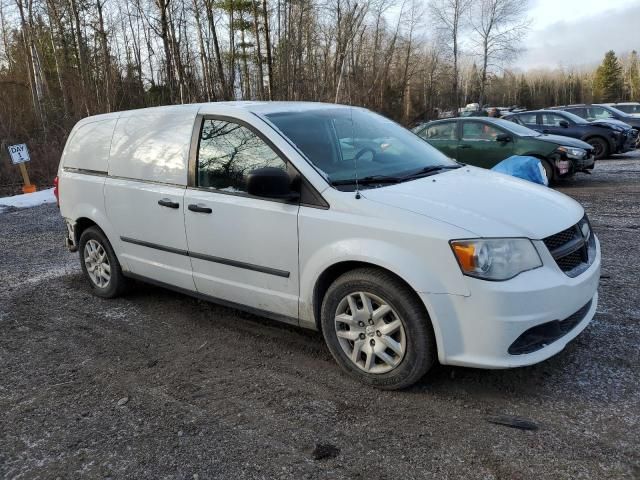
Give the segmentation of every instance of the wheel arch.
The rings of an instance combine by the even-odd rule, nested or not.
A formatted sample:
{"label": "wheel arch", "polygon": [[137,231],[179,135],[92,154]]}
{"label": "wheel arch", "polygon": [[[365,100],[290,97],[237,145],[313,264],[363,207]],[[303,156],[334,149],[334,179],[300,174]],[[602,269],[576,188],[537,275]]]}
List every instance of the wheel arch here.
{"label": "wheel arch", "polygon": [[607,138],[607,137],[601,134],[597,133],[591,133],[593,134],[588,134],[584,136],[583,141],[587,142],[592,139],[596,138],[602,140],[608,145],[610,152],[615,150],[617,146],[615,140],[611,138]]}
{"label": "wheel arch", "polygon": [[128,270],[128,267],[119,254],[120,248],[120,242],[115,230],[104,212],[93,206],[87,203],[83,203],[74,206],[71,217],[65,217],[74,224],[74,233],[77,246],[79,243],[80,237],[85,230],[90,227],[95,226],[101,230],[107,238],[115,254],[122,266],[123,270]]}
{"label": "wheel arch", "polygon": [[312,306],[313,310],[313,319],[317,330],[321,332],[321,313],[322,303],[327,292],[332,283],[342,275],[350,271],[362,268],[371,268],[383,271],[392,276],[409,289],[419,300],[424,307],[427,314],[429,316],[429,311],[422,301],[414,288],[404,279],[396,273],[380,265],[374,263],[356,260],[340,261],[329,266],[320,274],[315,283],[313,290]]}

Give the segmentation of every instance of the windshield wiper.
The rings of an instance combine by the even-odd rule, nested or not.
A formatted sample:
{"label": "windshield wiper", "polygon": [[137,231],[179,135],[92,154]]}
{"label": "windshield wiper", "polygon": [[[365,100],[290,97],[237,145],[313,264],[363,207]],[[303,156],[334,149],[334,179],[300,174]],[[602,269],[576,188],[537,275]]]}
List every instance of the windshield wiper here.
{"label": "windshield wiper", "polygon": [[403,181],[408,180],[420,178],[432,175],[443,170],[457,169],[462,167],[461,163],[454,165],[437,165],[425,167],[418,171],[407,175],[401,178]]}
{"label": "windshield wiper", "polygon": [[337,186],[342,185],[360,184],[365,185],[387,183],[398,183],[404,180],[404,177],[400,177],[380,175],[375,175],[371,176],[366,176],[362,178],[356,179],[337,180],[330,183]]}

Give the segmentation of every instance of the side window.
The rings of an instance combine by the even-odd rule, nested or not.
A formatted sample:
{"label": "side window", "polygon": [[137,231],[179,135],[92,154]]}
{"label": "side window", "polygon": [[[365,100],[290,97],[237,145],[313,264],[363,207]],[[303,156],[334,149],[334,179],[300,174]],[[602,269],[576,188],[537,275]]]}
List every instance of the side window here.
{"label": "side window", "polygon": [[533,113],[524,113],[526,114],[522,114],[518,115],[518,118],[522,124],[529,125],[534,125],[538,122],[536,118],[537,114]]}
{"label": "side window", "polygon": [[605,109],[601,107],[589,107],[589,116],[590,118],[599,119],[605,119],[612,118],[613,116],[610,112]]}
{"label": "side window", "polygon": [[456,122],[443,122],[430,126],[422,132],[421,136],[429,140],[456,140]]}
{"label": "side window", "polygon": [[225,121],[208,119],[203,122],[198,153],[196,179],[197,185],[201,187],[236,193],[246,192],[246,178],[249,172],[257,168],[266,167],[274,167],[286,170],[286,163],[259,137],[249,129],[241,125]]}
{"label": "side window", "polygon": [[567,109],[564,111],[567,111],[581,117],[587,119],[588,115],[586,108],[575,108],[571,109]]}
{"label": "side window", "polygon": [[462,140],[478,140],[493,141],[502,131],[490,125],[479,122],[464,122],[463,127]]}
{"label": "side window", "polygon": [[559,127],[562,120],[564,120],[561,115],[555,114],[546,113],[542,115],[542,125],[546,126]]}

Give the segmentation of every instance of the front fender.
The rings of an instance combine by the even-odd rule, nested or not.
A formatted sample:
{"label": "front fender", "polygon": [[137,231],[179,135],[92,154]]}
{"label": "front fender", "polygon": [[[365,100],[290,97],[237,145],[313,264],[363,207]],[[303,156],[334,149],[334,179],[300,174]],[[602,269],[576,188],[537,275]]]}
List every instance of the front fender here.
{"label": "front fender", "polygon": [[300,297],[300,321],[307,323],[315,322],[313,305],[316,282],[326,270],[337,264],[345,262],[359,262],[388,270],[402,279],[415,291],[421,293],[449,293],[466,296],[470,295],[455,259],[447,242],[424,242],[433,244],[423,249],[408,249],[393,243],[377,239],[357,238],[349,238],[324,245],[316,250],[306,258],[301,258]]}

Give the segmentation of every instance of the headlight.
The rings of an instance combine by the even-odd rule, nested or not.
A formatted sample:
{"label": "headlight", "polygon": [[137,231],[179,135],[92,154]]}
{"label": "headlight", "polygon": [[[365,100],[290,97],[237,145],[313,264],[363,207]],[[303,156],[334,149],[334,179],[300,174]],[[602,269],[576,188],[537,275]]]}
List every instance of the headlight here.
{"label": "headlight", "polygon": [[520,238],[506,239],[480,239],[452,240],[450,244],[462,271],[466,275],[487,280],[502,281],[510,279],[523,272],[537,268],[542,266],[542,262],[535,247],[529,239]]}
{"label": "headlight", "polygon": [[586,150],[581,148],[564,146],[561,146],[556,149],[556,151],[564,153],[568,158],[577,159],[579,160],[585,158],[587,154]]}

